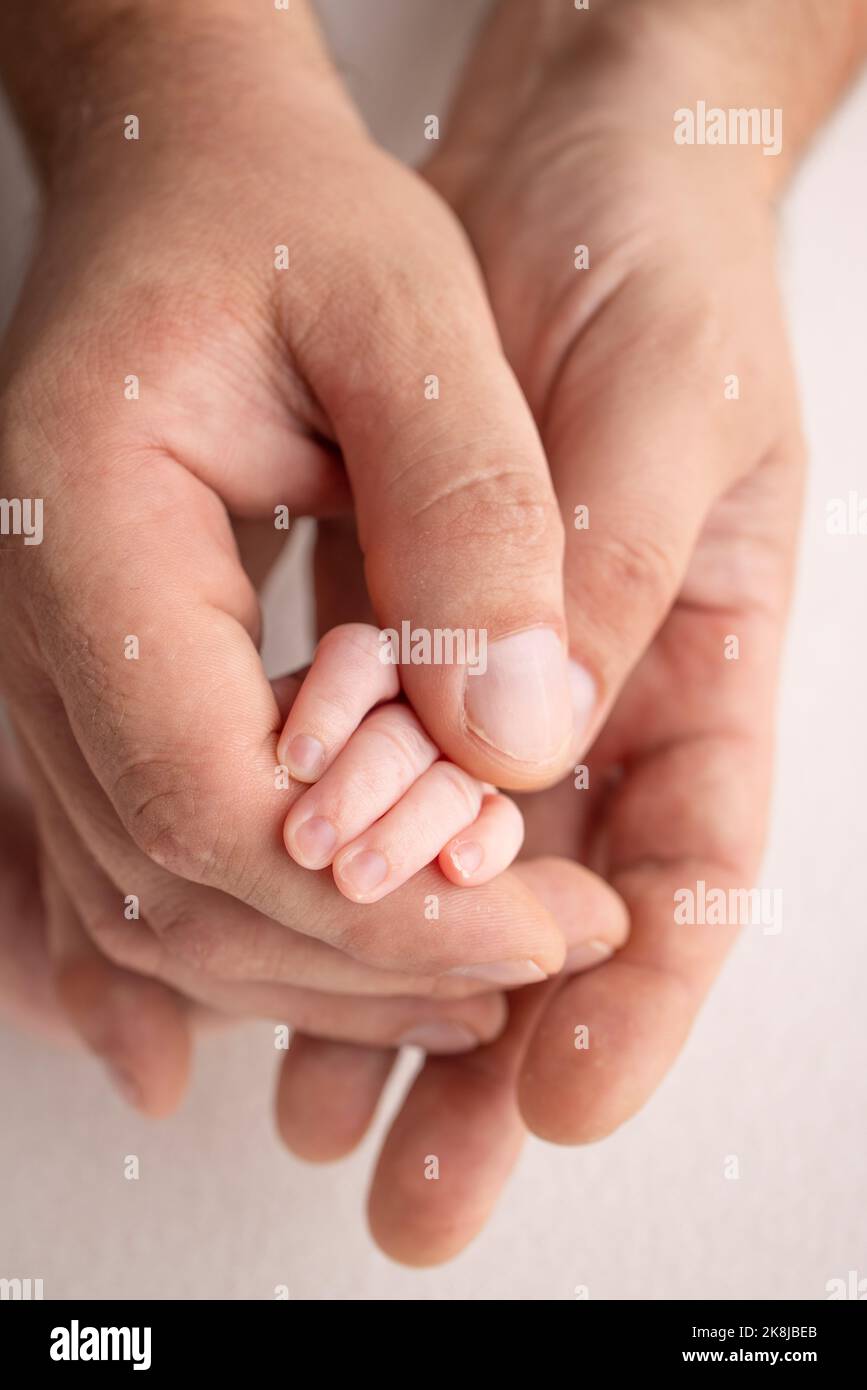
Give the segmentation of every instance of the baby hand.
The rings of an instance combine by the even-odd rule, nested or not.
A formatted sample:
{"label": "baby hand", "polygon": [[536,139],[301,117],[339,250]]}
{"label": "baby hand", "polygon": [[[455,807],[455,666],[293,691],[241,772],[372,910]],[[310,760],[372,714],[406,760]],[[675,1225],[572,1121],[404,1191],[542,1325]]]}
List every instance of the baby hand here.
{"label": "baby hand", "polygon": [[397,701],[400,687],[396,666],[382,662],[378,629],[365,624],[348,624],[332,629],[320,643],[278,741],[278,759],[296,780],[313,784],[293,805],[284,824],[284,841],[289,854],[302,867],[319,870],[331,865],[337,888],[353,902],[374,903],[397,888],[437,857],[444,876],[458,886],[477,886],[487,882],[513,862],[523,840],[523,820],[513,801],[444,759],[408,705]]}

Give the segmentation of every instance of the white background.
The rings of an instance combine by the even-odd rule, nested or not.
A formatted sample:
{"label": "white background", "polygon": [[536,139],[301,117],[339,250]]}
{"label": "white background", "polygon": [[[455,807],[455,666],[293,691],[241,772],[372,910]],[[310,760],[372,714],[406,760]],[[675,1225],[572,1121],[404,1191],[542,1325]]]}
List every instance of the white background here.
{"label": "white background", "polygon": [[[856,489],[867,496],[865,393],[867,289],[867,84],[861,84],[816,147],[785,209],[782,255],[813,468],[805,516],[800,577],[781,698],[777,789],[771,838],[761,883],[783,890],[784,930],[778,937],[746,929],[675,1070],[642,1115],[601,1146],[569,1151],[531,1141],[492,1223],[467,1253],[443,1269],[421,1272],[397,1268],[374,1248],[365,1230],[362,1205],[375,1142],[336,1168],[306,1168],[280,1148],[269,1117],[275,1058],[271,1025],[252,1025],[209,1041],[200,1050],[192,1093],[178,1117],[157,1125],[139,1119],[114,1098],[91,1059],[58,1053],[22,1035],[0,1032],[0,1276],[43,1277],[46,1297],[267,1298],[283,1283],[297,1299],[572,1299],[577,1284],[599,1298],[823,1298],[828,1279],[867,1269],[865,966],[864,727],[867,704],[867,537],[833,538],[825,533],[825,501]],[[460,0],[368,0],[356,35],[344,31],[340,0],[325,4],[345,73],[379,137],[408,158],[417,151],[423,115],[443,109],[445,85],[483,3]],[[0,131],[0,314],[13,299],[32,221],[32,198],[8,122]],[[140,1181],[122,1177],[126,1154],[140,1157]],[[740,1180],[724,1179],[725,1157],[739,1157]]]}

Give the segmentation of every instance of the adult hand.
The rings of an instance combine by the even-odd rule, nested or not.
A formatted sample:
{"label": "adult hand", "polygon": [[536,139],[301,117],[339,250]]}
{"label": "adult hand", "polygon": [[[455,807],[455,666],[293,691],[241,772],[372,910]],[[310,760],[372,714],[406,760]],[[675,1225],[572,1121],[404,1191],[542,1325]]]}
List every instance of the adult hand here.
{"label": "adult hand", "polygon": [[[416,1264],[449,1258],[480,1230],[517,1153],[525,1126],[554,1142],[579,1143],[604,1137],[643,1104],[675,1057],[736,933],[735,925],[676,925],[673,894],[700,881],[723,889],[748,887],[759,863],[767,812],[775,680],[793,568],[803,449],[774,270],[774,195],[804,136],[838,90],[855,51],[842,52],[815,5],[785,6],[789,49],[778,62],[769,31],[781,8],[610,2],[588,14],[544,6],[545,25],[520,2],[500,5],[465,77],[446,143],[428,173],[460,211],[481,262],[504,345],[539,424],[567,527],[566,588],[571,655],[589,670],[600,693],[587,791],[565,786],[537,798],[543,833],[526,847],[591,863],[629,906],[631,935],[626,947],[594,971],[510,995],[510,1026],[494,1044],[462,1059],[429,1059],[400,1110],[383,1151],[370,1198],[372,1230],[387,1253]],[[673,111],[712,91],[722,107],[785,106],[791,142],[777,165],[755,148],[681,147],[673,143]],[[561,919],[576,908],[565,859],[529,862],[528,881]],[[299,1094],[316,1072],[319,1044],[312,1043],[288,1060]],[[438,1154],[439,1182],[425,1182],[420,1153]],[[579,244],[589,248],[589,269],[576,269],[572,255]],[[798,64],[810,63],[811,83],[799,84]],[[589,1047],[576,1047],[576,1027],[587,1027]],[[867,7],[860,7],[860,35],[867,38]]]}
{"label": "adult hand", "polygon": [[[332,1052],[356,1055],[366,1075],[373,1067],[385,1077],[401,1042],[413,1042],[431,1052],[464,1050],[498,1034],[506,1017],[503,997],[495,992],[451,1000],[431,998],[423,983],[417,995],[356,996],[265,982],[224,981],[171,960],[144,973],[117,963],[110,939],[98,946],[85,930],[65,883],[72,883],[80,900],[102,902],[106,922],[112,909],[113,890],[81,843],[69,842],[70,828],[62,819],[55,829],[40,815],[42,835],[38,835],[26,782],[14,744],[0,729],[0,1018],[59,1043],[81,1042],[105,1064],[116,1087],[133,1106],[155,1117],[172,1112],[185,1092],[194,1035],[241,1017],[266,1017],[306,1031],[293,1042],[292,1061],[309,1047],[308,1038],[327,1039]],[[327,1157],[336,1141],[343,1152],[361,1137],[370,1118],[368,1085],[345,1094],[333,1118],[326,1107],[324,1128],[315,1137],[316,1157]],[[618,946],[624,925],[614,895],[590,895],[601,907],[596,919],[585,912],[568,938],[573,958],[584,935],[603,936]],[[291,1134],[297,1125],[298,1110],[292,1094],[294,1069],[285,1068],[279,1092],[279,1122]],[[116,922],[109,927],[109,938],[119,930]]]}
{"label": "adult hand", "polygon": [[[180,984],[241,979],[366,994],[461,994],[557,971],[565,954],[562,933],[513,874],[472,893],[450,888],[433,869],[371,911],[346,904],[325,877],[299,870],[284,853],[278,831],[298,784],[274,785],[279,708],[258,656],[259,608],[234,543],[231,519],[243,519],[273,541],[275,509],[321,511],[346,505],[345,459],[366,551],[368,581],[382,625],[487,629],[488,673],[469,682],[460,667],[410,667],[407,693],[441,747],[477,775],[520,788],[550,781],[569,763],[573,715],[562,634],[561,526],[537,432],[497,340],[476,267],[456,221],[433,192],[370,145],[326,61],[303,4],[262,14],[228,0],[209,6],[158,2],[133,15],[117,1],[79,2],[59,6],[50,25],[16,2],[0,18],[8,81],[46,178],[46,212],[32,267],[4,352],[1,418],[4,492],[42,504],[41,545],[4,538],[1,679],[30,762],[41,825],[60,881],[85,928],[116,962]],[[423,906],[431,891],[439,895],[439,919],[428,923]],[[440,374],[440,400],[425,399],[427,375]],[[125,921],[124,899],[139,898],[140,921]]]}
{"label": "adult hand", "polygon": [[196,1012],[189,1002],[158,981],[118,967],[90,942],[77,920],[37,834],[26,779],[13,741],[8,736],[0,709],[0,1015],[4,1022],[65,1046],[81,1040],[107,1065],[115,1085],[137,1106],[155,1115],[173,1108],[185,1086],[189,1054],[189,1028]]}

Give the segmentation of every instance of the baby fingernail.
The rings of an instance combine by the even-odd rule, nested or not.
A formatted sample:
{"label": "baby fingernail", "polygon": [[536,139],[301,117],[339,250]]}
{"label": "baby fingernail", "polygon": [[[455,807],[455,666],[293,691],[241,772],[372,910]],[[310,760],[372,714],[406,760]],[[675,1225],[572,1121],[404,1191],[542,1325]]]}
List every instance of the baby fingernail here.
{"label": "baby fingernail", "polygon": [[450,976],[458,976],[482,981],[503,987],[515,987],[539,982],[547,978],[545,972],[532,960],[516,960],[483,964],[454,968],[447,972]]}
{"label": "baby fingernail", "polygon": [[331,822],[320,816],[313,816],[300,824],[294,831],[291,838],[301,858],[310,862],[311,867],[320,867],[327,862],[337,842],[337,832]]}
{"label": "baby fingernail", "polygon": [[450,857],[457,871],[464,877],[469,877],[479,869],[483,858],[483,851],[481,845],[475,842],[460,842],[452,847]]}
{"label": "baby fingernail", "polygon": [[375,890],[384,880],[388,871],[388,864],[383,855],[376,851],[361,850],[340,863],[339,874],[341,881],[357,895],[366,895]]}
{"label": "baby fingernail", "polygon": [[460,1023],[441,1021],[435,1021],[415,1027],[401,1037],[397,1046],[416,1046],[433,1053],[452,1053],[463,1052],[479,1046],[480,1038],[469,1029]]}
{"label": "baby fingernail", "polygon": [[557,633],[551,628],[536,628],[498,639],[487,649],[487,665],[483,674],[468,674],[466,681],[464,708],[467,725],[486,742],[501,752],[520,761],[545,763],[555,757],[569,737],[573,722],[572,701],[565,649]]}
{"label": "baby fingernail", "polygon": [[311,780],[316,778],[324,768],[326,751],[320,740],[305,734],[299,734],[292,738],[287,748],[285,760],[290,772],[302,780]]}

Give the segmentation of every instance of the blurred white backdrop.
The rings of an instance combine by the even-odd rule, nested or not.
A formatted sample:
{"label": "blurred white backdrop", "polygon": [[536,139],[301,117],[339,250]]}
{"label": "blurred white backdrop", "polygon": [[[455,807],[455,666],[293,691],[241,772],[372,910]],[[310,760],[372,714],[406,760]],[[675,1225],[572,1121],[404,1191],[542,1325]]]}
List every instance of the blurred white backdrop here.
{"label": "blurred white backdrop", "polygon": [[[784,928],[777,937],[746,929],[675,1070],[643,1113],[602,1146],[570,1151],[531,1141],[490,1227],[460,1259],[423,1273],[394,1266],[374,1248],[364,1228],[363,1203],[376,1138],[341,1166],[311,1169],[288,1156],[274,1136],[270,1110],[275,1058],[271,1025],[249,1025],[201,1046],[191,1095],[177,1118],[155,1125],[139,1119],[112,1097],[96,1064],[5,1030],[0,1035],[0,1275],[44,1278],[45,1297],[272,1298],[279,1283],[299,1299],[572,1299],[576,1285],[587,1285],[591,1298],[824,1298],[827,1280],[854,1270],[867,1277],[867,1086],[864,784],[867,771],[867,538],[826,535],[825,503],[854,489],[867,496],[867,428],[864,379],[867,306],[867,82],[860,84],[816,147],[787,203],[781,254],[812,459],[798,588],[781,696],[777,787],[771,837],[761,883],[783,890]],[[323,0],[322,9],[344,73],[378,137],[406,159],[419,155],[423,116],[443,110],[449,82],[485,0],[367,0],[363,7]],[[30,237],[35,203],[15,137],[7,120],[0,123],[0,316],[12,305]],[[305,639],[288,643],[272,632],[271,664],[286,667]],[[286,575],[270,596],[283,624],[291,600]],[[140,1156],[140,1181],[123,1179],[126,1154]],[[740,1180],[725,1179],[724,1162],[739,1156]]]}

